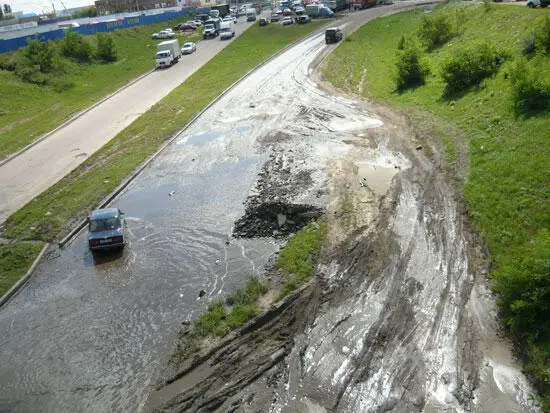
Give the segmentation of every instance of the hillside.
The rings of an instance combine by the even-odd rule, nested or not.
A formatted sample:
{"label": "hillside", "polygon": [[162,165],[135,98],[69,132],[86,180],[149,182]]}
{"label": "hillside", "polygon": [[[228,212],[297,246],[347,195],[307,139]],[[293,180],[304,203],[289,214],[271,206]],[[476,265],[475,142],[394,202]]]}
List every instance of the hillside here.
{"label": "hillside", "polygon": [[[417,10],[375,20],[344,40],[324,64],[322,71],[324,78],[347,92],[399,108],[418,126],[437,133],[446,152],[447,162],[463,192],[468,214],[475,229],[481,234],[489,252],[493,285],[498,294],[504,322],[517,342],[525,361],[525,370],[537,384],[546,410],[550,408],[550,309],[550,153],[548,142],[550,132],[550,10],[489,3],[473,3],[452,2],[432,10]],[[397,81],[397,58],[409,77],[401,85]]]}

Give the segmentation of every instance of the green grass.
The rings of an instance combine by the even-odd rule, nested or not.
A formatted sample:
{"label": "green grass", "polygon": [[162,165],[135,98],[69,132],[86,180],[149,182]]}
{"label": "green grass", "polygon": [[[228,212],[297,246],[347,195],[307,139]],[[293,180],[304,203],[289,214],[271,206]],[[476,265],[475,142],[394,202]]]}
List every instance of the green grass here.
{"label": "green grass", "polygon": [[1,296],[10,289],[13,284],[18,281],[21,277],[30,267],[43,246],[43,243],[39,242],[21,242],[19,243],[9,244],[0,246],[0,264],[2,269],[0,272],[0,296]]}
{"label": "green grass", "polygon": [[[33,240],[52,241],[76,222],[84,217],[104,198],[164,142],[185,125],[191,118],[224,90],[247,72],[285,46],[319,27],[320,23],[287,27],[272,25],[260,28],[254,25],[194,74],[146,113],[139,118],[81,165],[53,186],[38,196],[7,219],[2,236],[18,240]],[[0,259],[0,270],[5,267]]]}
{"label": "green grass", "polygon": [[[514,62],[520,59],[526,39],[545,17],[550,15],[550,10],[495,4],[486,9],[482,4],[450,3],[434,10],[433,14],[446,14],[455,26],[461,26],[458,34],[442,46],[425,52],[431,71],[424,85],[396,93],[395,68],[398,42],[404,33],[407,40],[415,40],[424,13],[421,9],[374,20],[354,34],[351,42],[343,42],[327,60],[322,69],[323,76],[335,85],[351,93],[357,93],[364,69],[368,74],[368,84],[363,88],[365,97],[396,106],[409,113],[412,119],[432,123],[429,129],[439,135],[448,158],[456,173],[468,173],[463,187],[468,212],[475,227],[483,236],[490,251],[494,284],[500,294],[504,320],[519,341],[528,361],[526,367],[539,386],[546,409],[550,408],[550,272],[548,252],[550,220],[550,131],[550,102],[528,112],[519,110],[514,101],[510,75]],[[450,57],[458,55],[459,51],[476,43],[480,38],[504,49],[509,59],[494,75],[450,98],[445,95],[445,83],[441,76],[441,70]],[[540,80],[550,80],[550,54],[540,53],[538,57],[530,57],[536,64]],[[469,169],[462,172],[457,164],[461,147],[467,147]],[[459,133],[449,134],[453,129]]]}
{"label": "green grass", "polygon": [[276,262],[275,267],[280,269],[283,275],[286,279],[280,299],[296,289],[313,275],[315,265],[325,239],[327,228],[327,223],[323,221],[319,221],[307,225],[297,233],[289,239],[287,245],[282,249]]}
{"label": "green grass", "polygon": [[190,328],[185,328],[180,331],[180,338],[183,344],[180,349],[175,351],[172,356],[172,361],[178,361],[196,351],[200,348],[200,341],[208,337],[221,337],[243,325],[248,321],[255,317],[258,313],[257,300],[268,291],[268,284],[260,281],[257,277],[251,277],[244,286],[223,300],[219,300],[209,305],[207,311],[201,314],[193,323]]}
{"label": "green grass", "polygon": [[[84,63],[78,64],[64,58],[62,60],[68,72],[55,78],[57,84],[73,85],[69,88],[57,93],[58,86],[39,86],[24,82],[12,72],[0,69],[0,82],[2,89],[0,96],[0,160],[22,148],[68,119],[73,114],[81,111],[155,66],[154,57],[158,41],[151,39],[151,34],[167,27],[171,27],[186,18],[181,18],[176,20],[120,30],[108,34],[114,39],[118,55],[118,61],[113,63]],[[0,55],[0,60],[18,59],[22,51],[17,51]],[[186,39],[195,39],[197,35],[183,34],[178,38],[181,44]],[[95,36],[86,36],[85,39],[95,42]]]}

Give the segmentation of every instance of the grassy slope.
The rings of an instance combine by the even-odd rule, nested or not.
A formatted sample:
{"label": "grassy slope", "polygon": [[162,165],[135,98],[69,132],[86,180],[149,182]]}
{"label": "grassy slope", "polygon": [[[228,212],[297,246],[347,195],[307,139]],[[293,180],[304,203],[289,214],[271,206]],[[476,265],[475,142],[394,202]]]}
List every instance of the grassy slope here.
{"label": "grassy slope", "polygon": [[28,269],[40,251],[43,245],[41,242],[26,242],[24,243],[20,243],[4,245],[0,245],[0,261],[2,270],[0,272],[0,296],[4,294],[13,284],[15,284]]}
{"label": "grassy slope", "polygon": [[[505,64],[495,77],[486,80],[478,87],[453,100],[444,100],[443,95],[444,84],[439,74],[442,62],[463,44],[485,39],[504,47],[517,59],[523,40],[541,17],[550,14],[550,10],[538,9],[534,10],[512,5],[494,5],[487,11],[479,4],[452,3],[433,12],[448,13],[453,21],[461,9],[466,15],[463,34],[427,55],[432,74],[425,85],[399,94],[395,93],[394,71],[397,42],[403,33],[411,38],[415,36],[424,13],[420,10],[404,13],[373,21],[354,34],[336,50],[323,67],[323,75],[335,85],[351,92],[357,92],[364,68],[367,74],[364,95],[400,107],[416,118],[431,119],[440,128],[460,130],[460,135],[468,137],[470,169],[464,189],[469,212],[476,228],[482,233],[491,253],[494,277],[501,286],[513,281],[523,290],[522,298],[537,300],[529,295],[542,292],[519,286],[523,281],[514,281],[517,274],[532,264],[543,274],[550,261],[550,251],[544,252],[550,238],[544,229],[550,228],[550,147],[547,142],[550,135],[550,107],[529,116],[515,112],[511,96],[510,81],[506,78],[510,67]],[[550,338],[541,335],[547,333],[550,320],[546,319],[535,329],[522,337],[529,343],[527,370],[535,375],[546,398],[546,407],[550,406],[548,395],[550,390],[544,382],[550,383]],[[442,140],[452,161],[459,137],[443,132]],[[550,56],[546,55],[543,60],[541,77],[550,78]],[[505,315],[514,310],[507,297],[503,295]],[[545,319],[549,310],[548,303],[539,310],[539,318]],[[511,324],[518,320],[511,316],[506,319]]]}
{"label": "grassy slope", "polygon": [[[167,139],[183,127],[186,122],[225,89],[251,69],[283,47],[317,28],[322,23],[314,23],[305,25],[286,26],[272,25],[260,28],[254,25],[191,77],[109,142],[100,150],[59,182],[44,192],[6,220],[3,236],[19,240],[52,240],[72,222],[83,217],[92,209]],[[0,277],[5,265],[0,258]],[[45,215],[46,210],[52,213]]]}
{"label": "grassy slope", "polygon": [[[125,85],[129,81],[154,67],[154,57],[157,41],[151,39],[151,34],[164,28],[171,27],[186,18],[181,18],[176,20],[120,30],[108,34],[114,39],[119,57],[117,62],[109,64],[94,63],[90,64],[69,64],[69,73],[62,76],[62,80],[74,86],[62,92],[56,92],[53,87],[42,87],[23,82],[12,72],[0,70],[0,82],[2,89],[0,96],[0,159],[20,149],[40,136],[56,127],[73,114],[86,108],[106,95]],[[11,55],[20,54],[20,50],[2,56],[1,59],[9,59]],[[181,43],[192,35],[186,34],[179,37]],[[86,39],[94,42],[95,36],[87,36]]]}

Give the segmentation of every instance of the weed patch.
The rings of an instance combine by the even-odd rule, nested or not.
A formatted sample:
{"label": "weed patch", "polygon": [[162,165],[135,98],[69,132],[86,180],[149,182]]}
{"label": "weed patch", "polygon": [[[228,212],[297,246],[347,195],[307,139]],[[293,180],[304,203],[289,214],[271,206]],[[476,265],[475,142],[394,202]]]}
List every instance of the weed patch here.
{"label": "weed patch", "polygon": [[183,328],[180,332],[180,339],[183,345],[180,349],[173,353],[172,360],[177,361],[196,351],[200,348],[200,341],[206,338],[222,337],[237,328],[243,325],[248,321],[255,317],[258,313],[257,300],[268,291],[268,287],[267,283],[261,281],[256,277],[250,277],[245,286],[235,291],[234,293],[223,300],[219,300],[209,305],[207,311],[203,313],[193,322],[191,326]]}
{"label": "weed patch", "polygon": [[281,298],[293,291],[310,278],[313,274],[316,261],[324,242],[327,228],[327,224],[323,221],[319,221],[307,225],[297,233],[289,239],[288,243],[280,253],[275,265],[275,267],[280,269],[283,276],[286,280],[283,290],[281,293]]}

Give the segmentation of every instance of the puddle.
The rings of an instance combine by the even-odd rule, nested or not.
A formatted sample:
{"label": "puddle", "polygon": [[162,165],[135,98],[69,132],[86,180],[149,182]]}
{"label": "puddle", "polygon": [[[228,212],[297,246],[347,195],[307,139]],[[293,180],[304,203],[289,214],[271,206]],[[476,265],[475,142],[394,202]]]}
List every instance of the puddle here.
{"label": "puddle", "polygon": [[224,134],[224,132],[220,131],[209,131],[198,135],[193,135],[188,137],[181,143],[192,144],[190,145],[200,146],[212,141]]}
{"label": "puddle", "polygon": [[236,131],[236,132],[240,133],[244,133],[249,131],[250,129],[250,127],[248,126],[240,126],[235,129]]}
{"label": "puddle", "polygon": [[353,120],[347,119],[336,118],[331,121],[327,126],[333,131],[340,132],[357,130],[367,128],[372,128],[379,127],[383,125],[382,121],[378,119],[362,117],[357,117],[359,118]]}
{"label": "puddle", "polygon": [[393,166],[387,167],[382,166],[369,162],[356,162],[358,169],[358,175],[360,180],[359,184],[374,191],[378,195],[382,195],[387,192],[391,184],[393,178],[399,170]]}

